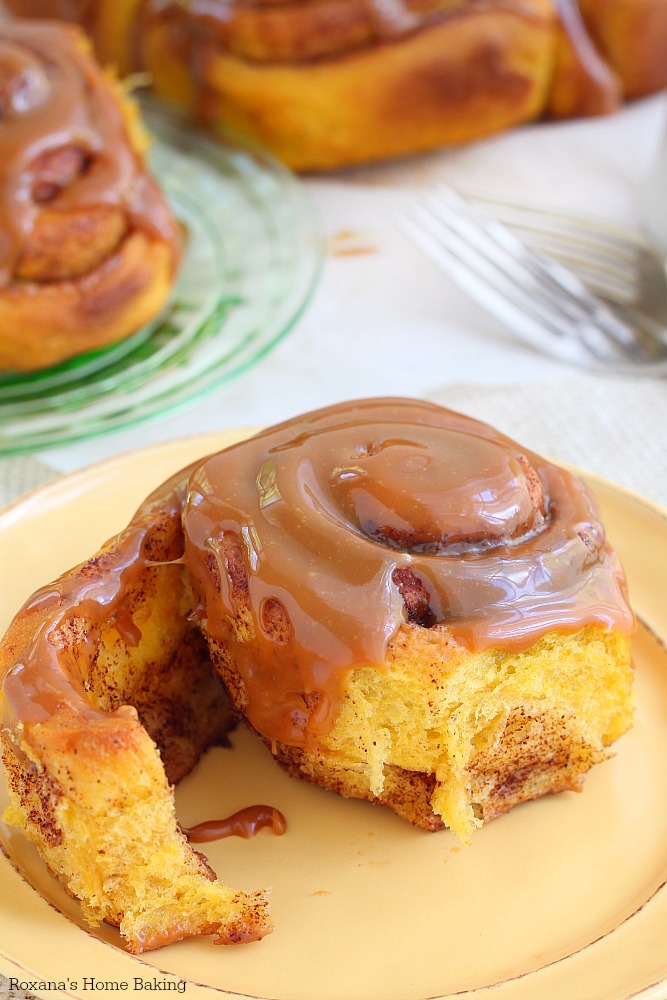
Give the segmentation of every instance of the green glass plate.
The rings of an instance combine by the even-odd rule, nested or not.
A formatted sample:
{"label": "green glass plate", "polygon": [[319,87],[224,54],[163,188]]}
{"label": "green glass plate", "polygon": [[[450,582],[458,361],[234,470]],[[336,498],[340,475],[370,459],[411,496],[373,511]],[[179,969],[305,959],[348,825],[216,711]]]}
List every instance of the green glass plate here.
{"label": "green glass plate", "polygon": [[188,235],[182,268],[169,304],[156,320],[125,341],[81,356],[47,370],[30,374],[7,373],[0,375],[0,456],[79,440],[173,412],[232,379],[263,357],[291,328],[306,305],[319,275],[323,255],[321,237],[305,188],[295,176],[264,151],[235,136],[220,134],[215,141],[185,126],[178,116],[151,103],[144,106],[144,117],[154,137],[149,163]]}

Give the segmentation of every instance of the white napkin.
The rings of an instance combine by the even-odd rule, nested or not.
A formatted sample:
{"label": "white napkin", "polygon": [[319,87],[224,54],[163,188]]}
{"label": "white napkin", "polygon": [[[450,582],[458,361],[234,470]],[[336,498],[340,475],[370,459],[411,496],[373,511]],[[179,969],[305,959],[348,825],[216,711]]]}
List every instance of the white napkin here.
{"label": "white napkin", "polygon": [[19,496],[29,492],[38,486],[58,475],[58,470],[39,458],[28,455],[19,455],[0,459],[0,507]]}

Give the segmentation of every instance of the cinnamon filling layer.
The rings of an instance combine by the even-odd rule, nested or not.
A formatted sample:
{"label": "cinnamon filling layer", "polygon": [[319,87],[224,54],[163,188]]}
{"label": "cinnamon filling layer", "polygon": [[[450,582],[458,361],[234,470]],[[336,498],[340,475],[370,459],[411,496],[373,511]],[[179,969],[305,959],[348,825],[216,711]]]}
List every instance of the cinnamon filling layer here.
{"label": "cinnamon filling layer", "polygon": [[[128,624],[124,600],[146,567],[154,564],[151,540],[151,533],[158,519],[180,519],[185,493],[184,472],[168,481],[144,503],[129,526],[115,539],[109,549],[87,563],[83,577],[77,573],[66,575],[35,592],[18,613],[20,619],[37,622],[31,642],[19,656],[3,682],[3,723],[9,726],[17,722],[29,725],[45,722],[59,710],[69,709],[92,722],[108,714],[96,707],[85,689],[85,680],[98,653],[102,627],[112,623],[130,646],[139,639],[135,623]],[[117,712],[137,716],[133,707],[123,705]],[[180,550],[173,558],[178,561]]]}
{"label": "cinnamon filling layer", "polygon": [[144,0],[139,17],[140,30],[149,31],[158,26],[165,27],[173,39],[174,51],[185,52],[184,41],[186,37],[201,53],[214,45],[218,50],[260,62],[300,61],[340,55],[364,47],[397,39],[468,8],[481,6],[476,0],[422,0],[316,0],[312,2],[239,2],[235,0],[193,0],[185,6],[177,3],[162,3],[157,0]]}

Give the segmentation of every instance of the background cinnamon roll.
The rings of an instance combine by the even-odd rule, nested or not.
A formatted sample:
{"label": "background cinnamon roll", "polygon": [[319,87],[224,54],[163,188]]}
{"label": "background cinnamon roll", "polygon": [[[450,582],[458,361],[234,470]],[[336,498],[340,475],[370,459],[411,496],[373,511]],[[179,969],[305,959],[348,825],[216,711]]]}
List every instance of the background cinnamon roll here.
{"label": "background cinnamon roll", "polygon": [[156,92],[183,105],[202,118],[233,127],[259,140],[298,171],[328,169],[470,141],[546,115],[561,117],[606,113],[618,107],[623,99],[658,91],[667,85],[667,69],[662,55],[667,44],[667,0],[391,0],[217,0],[97,2],[72,4],[69,0],[11,0],[7,6],[18,14],[38,15],[45,10],[85,23],[102,58],[128,71],[148,69]]}
{"label": "background cinnamon roll", "polygon": [[3,150],[0,185],[0,369],[26,371],[40,369],[131,335],[161,310],[172,288],[178,267],[181,240],[178,227],[165,198],[146,169],[144,158],[147,141],[133,104],[114,80],[100,69],[80,28],[55,22],[39,21],[0,23],[0,145]]}

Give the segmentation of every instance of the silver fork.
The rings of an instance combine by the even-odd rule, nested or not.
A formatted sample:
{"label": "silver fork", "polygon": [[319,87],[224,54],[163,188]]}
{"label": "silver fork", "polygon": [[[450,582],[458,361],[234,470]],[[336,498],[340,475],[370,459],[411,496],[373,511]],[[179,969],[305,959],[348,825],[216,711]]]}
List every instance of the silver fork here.
{"label": "silver fork", "polygon": [[508,227],[450,189],[443,186],[423,197],[410,216],[403,220],[404,228],[416,243],[425,251],[473,298],[532,346],[569,361],[612,371],[647,371],[656,373],[667,369],[667,330],[663,324],[628,303],[604,301],[590,290],[574,272],[553,258],[528,246]]}
{"label": "silver fork", "polygon": [[508,225],[530,247],[555,258],[578,274],[589,289],[610,302],[634,307],[667,327],[667,261],[662,250],[645,239],[640,232],[595,216],[554,209],[536,204],[518,204],[476,196],[472,199],[500,221]]}

